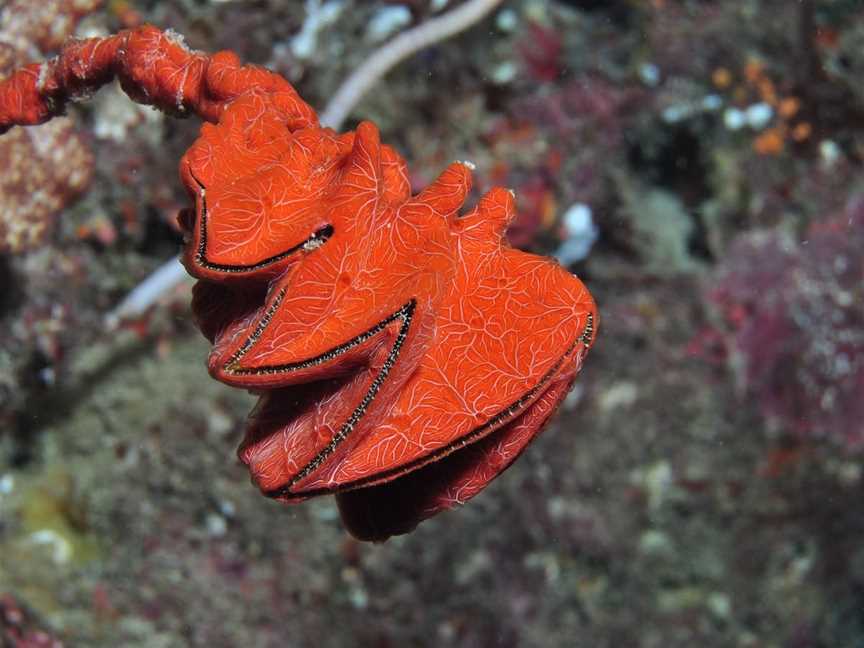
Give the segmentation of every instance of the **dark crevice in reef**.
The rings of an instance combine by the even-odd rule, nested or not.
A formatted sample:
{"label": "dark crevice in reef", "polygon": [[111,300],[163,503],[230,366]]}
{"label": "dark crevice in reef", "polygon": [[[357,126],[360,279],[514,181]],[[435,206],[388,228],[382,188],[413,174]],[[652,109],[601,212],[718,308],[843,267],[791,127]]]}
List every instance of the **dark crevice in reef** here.
{"label": "dark crevice in reef", "polygon": [[688,251],[695,258],[711,261],[713,257],[708,240],[708,231],[699,213],[699,207],[712,196],[708,180],[708,166],[705,160],[702,142],[697,132],[685,126],[668,126],[659,130],[658,138],[652,141],[650,146],[635,144],[628,150],[628,164],[652,184],[663,188],[677,195],[683,202],[692,216],[694,228],[688,244]]}
{"label": "dark crevice in reef", "polygon": [[1,320],[16,310],[23,301],[24,295],[21,278],[17,275],[9,258],[4,255],[0,255],[0,320]]}
{"label": "dark crevice in reef", "polygon": [[710,195],[707,171],[699,135],[689,128],[676,126],[663,129],[649,147],[642,143],[631,146],[629,153],[629,165],[653,184],[659,185],[679,195],[688,207],[698,204]]}
{"label": "dark crevice in reef", "polygon": [[624,0],[557,0],[560,4],[571,7],[578,10],[593,13],[601,13],[606,15],[612,23],[619,27],[627,27],[632,23],[635,13],[633,4]]}
{"label": "dark crevice in reef", "polygon": [[163,218],[154,207],[147,207],[147,217],[144,222],[144,233],[137,251],[159,257],[165,257],[177,253],[183,243],[182,235]]}

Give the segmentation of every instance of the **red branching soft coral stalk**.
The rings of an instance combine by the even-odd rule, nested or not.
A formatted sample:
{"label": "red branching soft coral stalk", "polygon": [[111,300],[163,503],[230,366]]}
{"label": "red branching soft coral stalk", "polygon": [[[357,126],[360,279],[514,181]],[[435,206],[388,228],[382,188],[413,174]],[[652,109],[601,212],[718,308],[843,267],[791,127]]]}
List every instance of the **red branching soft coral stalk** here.
{"label": "red branching soft coral stalk", "polygon": [[211,374],[225,383],[263,393],[239,453],[265,495],[290,503],[318,494],[336,493],[345,524],[358,538],[381,539],[410,530],[423,519],[471,498],[518,457],[562,401],[594,340],[597,318],[594,303],[582,283],[552,260],[510,249],[502,235],[514,216],[514,195],[502,188],[492,189],[465,215],[459,213],[471,186],[470,163],[454,162],[420,195],[411,196],[405,162],[392,148],[381,144],[374,124],[362,122],[355,132],[342,134],[320,127],[314,112],[282,77],[257,67],[242,66],[230,51],[209,56],[189,50],[178,36],[146,26],[110,37],[69,43],[57,59],[25,68],[0,85],[0,129],[50,120],[72,98],[85,96],[116,76],[130,97],[174,114],[196,113],[209,122],[180,163],[181,178],[195,204],[179,218],[188,238],[183,263],[198,280],[192,305],[202,331],[214,344],[209,363]]}

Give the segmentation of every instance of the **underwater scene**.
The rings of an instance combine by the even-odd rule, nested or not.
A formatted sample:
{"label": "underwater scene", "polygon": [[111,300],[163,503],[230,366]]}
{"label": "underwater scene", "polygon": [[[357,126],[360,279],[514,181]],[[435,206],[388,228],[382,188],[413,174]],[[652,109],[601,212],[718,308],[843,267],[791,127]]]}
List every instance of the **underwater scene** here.
{"label": "underwater scene", "polygon": [[864,648],[864,0],[0,0],[0,648],[398,648]]}

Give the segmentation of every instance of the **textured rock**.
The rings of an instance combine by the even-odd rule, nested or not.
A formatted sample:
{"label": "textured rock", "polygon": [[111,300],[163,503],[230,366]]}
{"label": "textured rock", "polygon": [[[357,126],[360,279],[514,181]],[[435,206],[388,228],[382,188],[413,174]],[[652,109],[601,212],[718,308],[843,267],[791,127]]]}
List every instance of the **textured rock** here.
{"label": "textured rock", "polygon": [[[0,165],[4,170],[0,182],[0,251],[23,252],[36,246],[43,240],[55,215],[86,188],[92,175],[93,161],[89,148],[77,133],[70,119],[61,117],[42,129],[19,129],[0,140]],[[14,68],[56,50],[64,40],[71,35],[80,19],[100,5],[102,0],[50,0],[43,2],[13,1],[5,4],[0,15],[0,80],[6,78]]]}

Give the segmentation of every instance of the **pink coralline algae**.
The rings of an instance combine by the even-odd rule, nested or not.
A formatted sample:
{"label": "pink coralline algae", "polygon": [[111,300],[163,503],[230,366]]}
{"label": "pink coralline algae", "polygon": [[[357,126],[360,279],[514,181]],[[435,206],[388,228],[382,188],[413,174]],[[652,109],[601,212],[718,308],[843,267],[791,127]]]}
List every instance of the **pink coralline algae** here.
{"label": "pink coralline algae", "polygon": [[91,153],[82,140],[74,131],[71,120],[62,118],[40,129],[19,129],[0,141],[0,165],[4,170],[0,182],[0,248],[15,252],[25,251],[39,244],[49,229],[54,215],[87,187],[92,173],[93,161]]}
{"label": "pink coralline algae", "polygon": [[[0,181],[0,251],[22,252],[31,249],[42,241],[56,213],[87,188],[92,174],[93,159],[89,149],[68,118],[59,118],[39,129],[19,129],[0,140],[0,167],[3,171]],[[40,58],[56,49],[73,31],[82,18],[101,4],[101,0],[49,0],[37,2],[30,0],[14,0],[5,4],[0,12],[0,80],[4,79],[18,66]]]}
{"label": "pink coralline algae", "polygon": [[743,386],[755,397],[764,415],[787,432],[802,437],[827,437],[851,450],[864,445],[864,257],[864,195],[850,201],[845,213],[836,218],[814,223],[799,242],[775,232],[759,232],[743,236],[734,244],[720,271],[720,278],[710,297],[721,309],[730,328],[727,349],[733,364],[740,367]]}

